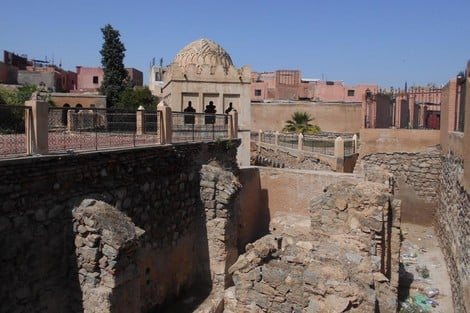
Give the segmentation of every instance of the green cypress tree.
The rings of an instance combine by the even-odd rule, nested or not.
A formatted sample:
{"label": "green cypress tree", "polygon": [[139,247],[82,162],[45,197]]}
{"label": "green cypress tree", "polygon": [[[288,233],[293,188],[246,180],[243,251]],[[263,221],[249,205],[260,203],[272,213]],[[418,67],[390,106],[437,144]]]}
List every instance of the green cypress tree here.
{"label": "green cypress tree", "polygon": [[100,89],[101,94],[106,95],[107,99],[107,106],[111,107],[118,103],[122,92],[127,88],[128,73],[124,66],[123,60],[124,60],[126,49],[120,39],[120,35],[119,31],[114,29],[109,23],[106,26],[101,29],[104,41],[100,53],[102,57],[101,63],[102,63],[104,73],[104,77]]}

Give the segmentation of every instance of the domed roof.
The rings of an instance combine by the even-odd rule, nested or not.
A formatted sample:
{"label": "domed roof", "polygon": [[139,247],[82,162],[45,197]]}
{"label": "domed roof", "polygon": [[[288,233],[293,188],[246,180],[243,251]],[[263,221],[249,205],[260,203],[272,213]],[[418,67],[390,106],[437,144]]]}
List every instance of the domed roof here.
{"label": "domed roof", "polygon": [[184,68],[185,67],[190,64],[194,64],[198,66],[207,65],[214,66],[221,65],[226,68],[233,66],[233,64],[230,56],[221,46],[214,42],[208,39],[199,39],[189,44],[182,49],[175,57],[173,62]]}

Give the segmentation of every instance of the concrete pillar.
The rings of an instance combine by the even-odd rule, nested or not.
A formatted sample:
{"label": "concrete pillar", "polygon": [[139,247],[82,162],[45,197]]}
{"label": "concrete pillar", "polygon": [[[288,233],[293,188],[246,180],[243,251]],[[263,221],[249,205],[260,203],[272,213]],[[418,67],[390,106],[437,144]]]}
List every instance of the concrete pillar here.
{"label": "concrete pillar", "polygon": [[334,155],[336,159],[336,172],[344,172],[344,157],[345,153],[344,146],[344,141],[341,137],[337,137],[335,140],[334,149]]}
{"label": "concrete pillar", "polygon": [[301,133],[299,133],[298,138],[298,150],[302,151],[303,150],[304,140],[304,135]]}
{"label": "concrete pillar", "polygon": [[31,153],[36,154],[46,154],[48,151],[48,103],[43,101],[37,100],[29,100],[25,102],[26,106],[32,107],[32,117],[31,140]]}
{"label": "concrete pillar", "polygon": [[145,134],[145,109],[143,106],[139,106],[136,113],[136,133],[137,135],[141,135]]}
{"label": "concrete pillar", "polygon": [[26,109],[25,112],[25,129],[26,143],[25,141],[26,147],[26,153],[27,155],[31,155],[32,153],[32,113],[30,109]]}
{"label": "concrete pillar", "polygon": [[357,153],[358,149],[358,137],[355,133],[352,138],[353,142],[353,153]]}
{"label": "concrete pillar", "polygon": [[238,138],[238,113],[236,110],[232,110],[229,114],[231,117],[229,120],[228,130],[229,132],[229,137],[230,139],[234,139]]}
{"label": "concrete pillar", "polygon": [[415,97],[414,95],[409,98],[409,124],[410,128],[416,128],[417,124],[417,109],[415,103]]}
{"label": "concrete pillar", "polygon": [[263,131],[260,129],[258,133],[258,153],[262,152],[261,151],[261,149],[262,137]]}
{"label": "concrete pillar", "polygon": [[161,129],[161,143],[164,144],[171,144],[172,142],[172,119],[171,108],[163,103],[163,101],[159,103],[157,107],[157,111],[161,114],[162,118]]}
{"label": "concrete pillar", "polygon": [[276,149],[273,151],[277,152],[277,148],[279,145],[279,135],[280,135],[279,131],[277,131],[275,132],[275,136],[274,145],[275,145],[274,149]]}
{"label": "concrete pillar", "polygon": [[73,109],[69,109],[67,112],[67,130],[70,131],[74,131],[76,128],[74,116],[74,111]]}

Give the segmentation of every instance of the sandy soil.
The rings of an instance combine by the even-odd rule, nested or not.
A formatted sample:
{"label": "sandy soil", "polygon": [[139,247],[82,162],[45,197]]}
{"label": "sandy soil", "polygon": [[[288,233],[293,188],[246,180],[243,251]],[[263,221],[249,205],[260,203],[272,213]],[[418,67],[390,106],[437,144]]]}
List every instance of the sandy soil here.
{"label": "sandy soil", "polygon": [[[402,300],[408,296],[412,296],[418,293],[425,294],[426,288],[435,288],[439,289],[439,294],[431,298],[438,303],[430,312],[441,313],[453,313],[454,311],[450,286],[450,281],[442,252],[438,243],[437,237],[432,226],[424,226],[406,223],[401,223],[403,238],[401,253],[401,260],[404,266],[400,280],[401,290],[400,295]],[[429,278],[422,277],[424,266],[429,270]]]}

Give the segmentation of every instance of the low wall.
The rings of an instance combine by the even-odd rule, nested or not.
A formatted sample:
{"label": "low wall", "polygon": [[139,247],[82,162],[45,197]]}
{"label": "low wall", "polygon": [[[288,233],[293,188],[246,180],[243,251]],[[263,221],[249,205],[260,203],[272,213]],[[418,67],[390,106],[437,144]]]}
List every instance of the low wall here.
{"label": "low wall", "polygon": [[[100,270],[114,265],[101,258],[97,261],[97,235],[89,218],[73,226],[72,212],[85,198],[102,200],[130,218],[132,223],[145,232],[140,239],[136,249],[118,251],[121,256],[118,262],[126,262],[126,258],[135,259],[135,267],[129,267],[138,278],[138,289],[132,287],[136,307],[144,312],[161,305],[197,284],[209,286],[215,281],[225,287],[227,260],[236,258],[236,237],[230,225],[236,225],[233,203],[240,187],[237,181],[236,144],[227,145],[222,142],[217,143],[164,146],[64,155],[7,160],[0,162],[0,211],[0,265],[0,280],[7,283],[0,284],[0,312],[81,312],[91,307],[84,288],[100,288],[102,280]],[[126,299],[122,297],[120,304],[111,312],[125,312]],[[125,286],[125,274],[122,279],[110,288]]]}
{"label": "low wall", "polygon": [[439,130],[428,130],[406,129],[360,129],[360,136],[359,158],[376,153],[403,152],[410,153],[419,152],[430,147],[435,147],[439,145],[440,135]]}
{"label": "low wall", "polygon": [[251,131],[266,130],[280,131],[285,125],[286,121],[291,119],[293,113],[297,111],[309,113],[314,119],[311,123],[318,125],[322,131],[340,133],[358,133],[363,124],[362,117],[362,103],[327,103],[305,102],[285,103],[274,102],[270,103],[251,103]]}
{"label": "low wall", "polygon": [[396,180],[396,197],[402,201],[402,210],[401,215],[403,221],[428,225],[433,224],[435,211],[437,207],[439,187],[439,180],[441,168],[440,152],[437,147],[439,143],[439,131],[406,129],[361,129],[360,136],[359,160],[360,165],[356,167],[355,171],[360,172],[362,168],[372,165],[380,166],[393,174]]}
{"label": "low wall", "polygon": [[261,190],[265,191],[266,197],[263,201],[262,205],[268,208],[271,220],[280,215],[290,214],[303,215],[308,215],[308,208],[311,199],[323,193],[324,188],[330,184],[341,181],[354,182],[358,179],[356,175],[330,172],[301,170],[267,168],[259,167],[260,179],[260,186]]}

